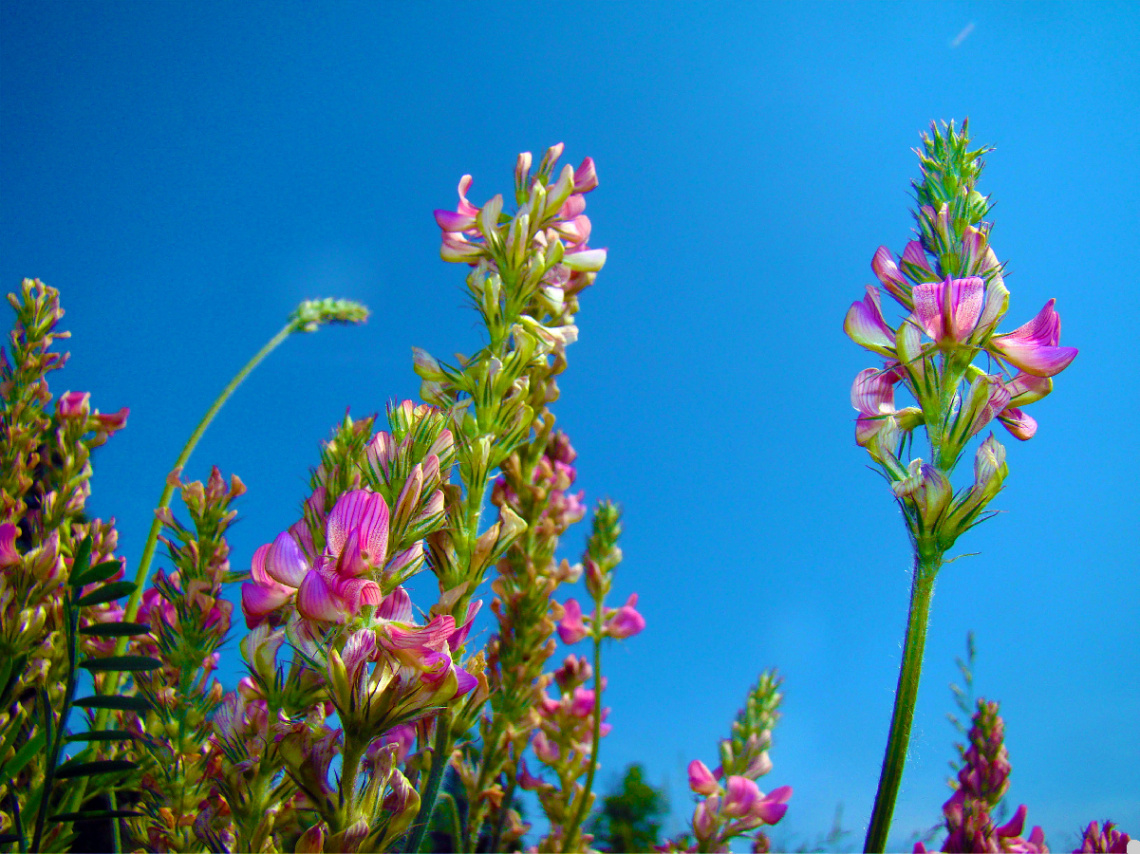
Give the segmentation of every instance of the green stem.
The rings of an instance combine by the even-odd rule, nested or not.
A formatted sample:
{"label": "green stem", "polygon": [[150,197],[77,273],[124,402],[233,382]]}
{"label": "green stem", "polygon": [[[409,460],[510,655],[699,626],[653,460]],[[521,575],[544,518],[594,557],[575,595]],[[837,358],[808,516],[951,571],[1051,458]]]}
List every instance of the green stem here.
{"label": "green stem", "polygon": [[[591,755],[585,785],[573,820],[563,837],[563,851],[571,851],[578,850],[577,835],[585,816],[597,766],[597,759],[600,743],[602,710],[601,706],[602,684],[601,655],[602,640],[600,626],[595,625],[594,644],[594,699]],[[604,596],[595,597],[597,619],[600,624],[604,613],[603,602]]]}
{"label": "green stem", "polygon": [[511,808],[518,780],[518,774],[514,773],[511,777],[503,798],[491,840],[487,850],[493,852],[498,851],[506,821],[507,815]]}
{"label": "green stem", "polygon": [[941,563],[941,553],[924,555],[918,552],[916,557],[903,655],[886,751],[875,801],[864,847],[864,852],[884,852],[905,763],[921,672],[926,634],[935,578]]}
{"label": "green stem", "polygon": [[[297,322],[292,320],[272,338],[253,357],[231,380],[211,406],[187,441],[174,465],[174,471],[184,468],[196,446],[217,414],[240,384],[265,358],[291,334],[299,329]],[[131,593],[122,620],[130,623],[136,617],[162,527],[158,512],[169,507],[175,488],[169,477],[161,495],[135,576],[135,590]],[[110,673],[106,694],[113,694],[119,689],[120,671]],[[128,639],[122,636],[116,644],[114,655],[125,655]],[[99,710],[97,728],[104,728],[106,721],[106,710]]]}
{"label": "green stem", "polygon": [[420,810],[405,849],[406,854],[417,854],[427,830],[445,769],[447,765],[451,750],[450,736],[451,718],[449,711],[445,709],[436,720],[437,731],[433,750],[432,765],[421,801]]}

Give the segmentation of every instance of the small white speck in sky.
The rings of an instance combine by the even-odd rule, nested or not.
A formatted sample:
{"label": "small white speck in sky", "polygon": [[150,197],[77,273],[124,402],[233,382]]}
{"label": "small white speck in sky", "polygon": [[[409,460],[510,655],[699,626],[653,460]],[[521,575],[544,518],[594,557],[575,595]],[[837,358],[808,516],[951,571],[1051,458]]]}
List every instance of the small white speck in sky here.
{"label": "small white speck in sky", "polygon": [[950,48],[956,48],[968,37],[976,25],[971,21],[966,25],[950,43]]}

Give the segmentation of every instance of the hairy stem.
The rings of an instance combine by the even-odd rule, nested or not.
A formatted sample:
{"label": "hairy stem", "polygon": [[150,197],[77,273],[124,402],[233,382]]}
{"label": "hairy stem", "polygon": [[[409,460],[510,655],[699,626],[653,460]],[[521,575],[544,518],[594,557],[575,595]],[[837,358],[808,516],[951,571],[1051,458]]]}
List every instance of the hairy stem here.
{"label": "hairy stem", "polygon": [[887,746],[879,783],[864,848],[865,852],[884,852],[905,763],[920,679],[930,606],[936,574],[941,564],[941,553],[925,555],[918,553],[916,557],[902,663],[900,670]]}

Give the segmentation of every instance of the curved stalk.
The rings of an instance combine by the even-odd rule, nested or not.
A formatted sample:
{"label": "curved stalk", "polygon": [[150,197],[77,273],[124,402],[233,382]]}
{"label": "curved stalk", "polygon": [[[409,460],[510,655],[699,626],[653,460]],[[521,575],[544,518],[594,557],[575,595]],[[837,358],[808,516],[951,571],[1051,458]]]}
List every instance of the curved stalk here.
{"label": "curved stalk", "polygon": [[[292,333],[302,328],[296,319],[292,320],[267,342],[231,380],[205,414],[182,449],[174,465],[174,471],[179,470],[185,466],[198,443],[217,414],[245,378],[278,346]],[[122,620],[128,622],[133,621],[137,614],[162,526],[158,512],[169,507],[175,488],[168,477],[161,495],[134,579],[135,587],[128,600]],[[114,694],[119,690],[121,671],[110,672],[105,694]],[[107,709],[100,709],[97,716],[96,729],[105,729],[109,713]],[[120,656],[125,654],[129,638],[121,637],[116,644],[114,654]]]}
{"label": "curved stalk", "polygon": [[941,564],[941,554],[925,555],[918,553],[916,557],[904,649],[884,761],[864,848],[867,853],[884,851],[905,763],[920,679],[930,606],[936,574]]}

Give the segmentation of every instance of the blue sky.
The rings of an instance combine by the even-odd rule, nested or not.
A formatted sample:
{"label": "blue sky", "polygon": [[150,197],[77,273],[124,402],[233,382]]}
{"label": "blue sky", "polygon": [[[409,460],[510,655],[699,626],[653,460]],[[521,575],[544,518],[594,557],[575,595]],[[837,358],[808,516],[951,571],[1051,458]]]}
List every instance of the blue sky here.
{"label": "blue sky", "polygon": [[[462,293],[463,269],[440,262],[432,209],[453,206],[459,176],[474,174],[474,201],[509,189],[515,153],[564,141],[569,162],[595,157],[602,186],[588,198],[594,245],[609,247],[609,263],[585,297],[556,412],[579,452],[580,483],[591,501],[608,495],[624,505],[626,530],[616,595],[638,591],[649,629],[608,654],[612,732],[603,749],[603,788],[634,760],[671,793],[676,831],[690,810],[683,769],[693,757],[715,764],[715,748],[759,670],[777,664],[786,678],[786,700],[766,787],[795,786],[791,809],[776,837],[797,845],[827,831],[837,803],[859,848],[874,794],[897,674],[909,584],[909,548],[895,505],[853,440],[850,380],[873,361],[841,333],[844,312],[871,281],[870,258],[881,243],[899,252],[910,235],[908,181],[918,173],[912,147],[930,120],[969,117],[977,141],[997,145],[980,188],[995,198],[993,245],[1012,270],[1008,329],[1029,319],[1052,296],[1065,323],[1062,343],[1082,349],[1049,398],[1031,408],[1041,427],[1029,444],[1006,438],[1011,472],[997,505],[1005,512],[958,543],[970,556],[946,567],[938,580],[911,751],[891,837],[898,842],[938,821],[955,733],[945,719],[968,629],[977,632],[979,694],[1002,701],[1013,768],[1010,804],[1026,803],[1055,850],[1072,844],[1079,825],[1109,817],[1140,834],[1140,679],[1136,395],[1129,392],[1140,306],[1135,116],[1140,110],[1140,12],[1133,3],[722,3],[500,4],[5,2],[0,7],[0,280],[9,291],[33,275],[62,290],[74,358],[55,388],[90,390],[102,411],[131,407],[130,426],[99,453],[91,509],[119,520],[124,554],[135,564],[163,478],[189,432],[219,390],[303,298],[330,295],[360,299],[374,311],[367,326],[293,338],[247,381],[198,448],[188,473],[202,478],[214,462],[249,485],[232,541],[235,567],[295,519],[318,443],[347,409],[361,416],[418,393],[410,346],[445,357],[483,345]],[[568,537],[567,555],[580,552],[584,530]]]}

